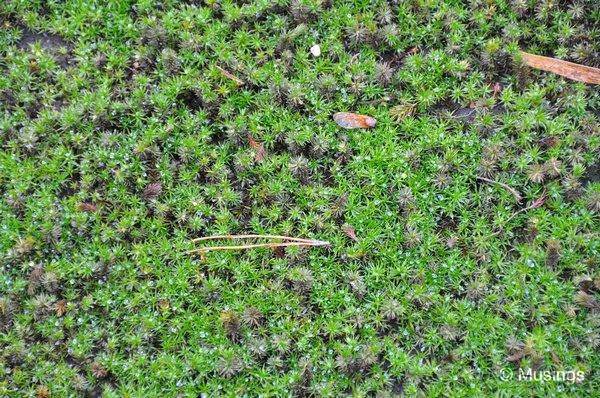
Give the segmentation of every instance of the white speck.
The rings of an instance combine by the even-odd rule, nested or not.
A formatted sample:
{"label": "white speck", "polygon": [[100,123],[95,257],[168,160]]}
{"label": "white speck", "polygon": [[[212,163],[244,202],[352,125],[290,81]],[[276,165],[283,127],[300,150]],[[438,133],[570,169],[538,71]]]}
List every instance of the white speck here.
{"label": "white speck", "polygon": [[313,56],[317,57],[321,55],[321,50],[319,45],[317,43],[310,48],[310,52],[311,52]]}

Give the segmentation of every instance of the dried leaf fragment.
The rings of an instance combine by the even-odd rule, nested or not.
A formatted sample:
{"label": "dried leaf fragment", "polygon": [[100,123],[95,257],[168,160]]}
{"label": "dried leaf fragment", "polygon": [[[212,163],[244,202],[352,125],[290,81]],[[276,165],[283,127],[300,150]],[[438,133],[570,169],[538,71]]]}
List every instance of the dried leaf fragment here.
{"label": "dried leaf fragment", "polygon": [[86,212],[94,212],[98,210],[97,206],[94,205],[89,203],[85,203],[81,202],[83,203],[78,203],[77,207],[79,211]]}
{"label": "dried leaf fragment", "polygon": [[526,354],[525,350],[523,350],[516,352],[517,353],[511,355],[506,358],[506,361],[510,361],[512,362],[520,360]]}
{"label": "dried leaf fragment", "polygon": [[343,231],[345,235],[351,239],[356,242],[359,242],[354,229],[351,224],[344,224],[342,227],[342,231]]}
{"label": "dried leaf fragment", "polygon": [[249,131],[247,134],[250,146],[255,152],[255,161],[257,162],[261,162],[265,157],[265,150],[263,145],[255,140]]}
{"label": "dried leaf fragment", "polygon": [[60,317],[61,317],[66,313],[67,309],[67,300],[65,299],[61,299],[63,300],[59,300],[55,305],[55,311],[57,316]]}
{"label": "dried leaf fragment", "polygon": [[28,280],[28,290],[27,290],[29,295],[34,295],[37,288],[41,284],[41,280],[43,272],[43,269],[41,265],[37,265],[31,273]]}
{"label": "dried leaf fragment", "polygon": [[144,199],[152,199],[158,196],[159,196],[162,191],[162,184],[159,182],[153,182],[148,185],[144,190],[143,195]]}
{"label": "dried leaf fragment", "polygon": [[600,84],[600,69],[595,68],[557,59],[548,57],[531,54],[521,51],[520,53],[524,63],[528,66],[560,75],[569,79],[592,84]]}
{"label": "dried leaf fragment", "polygon": [[346,129],[367,128],[371,128],[376,125],[376,121],[373,117],[346,112],[338,112],[333,115],[334,121],[341,127]]}

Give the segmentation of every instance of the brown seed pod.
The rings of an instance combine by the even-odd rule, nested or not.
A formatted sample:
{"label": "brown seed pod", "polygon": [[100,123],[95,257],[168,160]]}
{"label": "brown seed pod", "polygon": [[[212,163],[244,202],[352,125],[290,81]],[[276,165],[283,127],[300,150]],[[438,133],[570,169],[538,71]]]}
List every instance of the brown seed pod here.
{"label": "brown seed pod", "polygon": [[334,121],[341,127],[346,129],[367,128],[371,128],[376,125],[376,121],[373,117],[346,112],[338,112],[333,115]]}

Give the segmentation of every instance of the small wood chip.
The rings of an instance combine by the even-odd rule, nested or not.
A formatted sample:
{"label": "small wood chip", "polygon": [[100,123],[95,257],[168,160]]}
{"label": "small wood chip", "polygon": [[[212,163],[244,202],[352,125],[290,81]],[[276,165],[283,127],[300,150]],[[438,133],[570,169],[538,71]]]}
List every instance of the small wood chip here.
{"label": "small wood chip", "polygon": [[572,80],[593,84],[600,84],[600,69],[595,68],[557,59],[548,57],[531,54],[521,51],[520,53],[524,63],[533,68],[550,72],[557,74]]}

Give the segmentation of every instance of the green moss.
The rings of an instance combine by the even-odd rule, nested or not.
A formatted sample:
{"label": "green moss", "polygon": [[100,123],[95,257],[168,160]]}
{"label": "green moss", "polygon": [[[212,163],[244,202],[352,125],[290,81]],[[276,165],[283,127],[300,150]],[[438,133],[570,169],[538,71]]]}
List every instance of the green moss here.
{"label": "green moss", "polygon": [[[519,49],[600,67],[598,29],[599,11],[594,2],[456,1],[368,2],[312,1],[192,2],[6,1],[0,7],[0,305],[0,396],[200,396],[340,396],[487,395],[501,391],[518,396],[587,395],[598,390],[598,213],[599,89],[522,66]],[[329,247],[208,253],[206,261],[185,254],[193,237],[237,233],[258,233],[310,237],[331,242]],[[529,368],[544,371],[584,371],[581,383],[518,381],[518,371]],[[378,119],[375,129],[342,131],[331,118],[339,110],[366,114]],[[477,176],[507,184],[524,197],[519,205],[510,192]],[[515,214],[545,193],[544,205]],[[322,54],[315,58],[308,49],[318,43]],[[244,82],[241,86],[222,69]]]}

